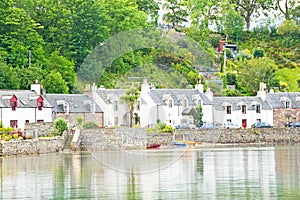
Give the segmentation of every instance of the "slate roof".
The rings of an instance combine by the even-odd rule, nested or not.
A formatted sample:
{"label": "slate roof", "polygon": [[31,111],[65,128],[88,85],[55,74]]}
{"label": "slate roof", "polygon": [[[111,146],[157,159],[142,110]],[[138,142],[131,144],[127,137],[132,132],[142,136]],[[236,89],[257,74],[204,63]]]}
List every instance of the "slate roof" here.
{"label": "slate roof", "polygon": [[285,106],[284,101],[280,101],[283,100],[286,98],[290,100],[291,104],[291,108],[300,108],[300,92],[283,92],[281,93],[268,93],[266,99],[272,107],[272,108],[276,109],[281,108],[285,108]]}
{"label": "slate roof", "polygon": [[100,96],[98,97],[102,97],[100,98],[103,99],[106,104],[110,104],[114,102],[110,101],[110,97],[109,96],[111,95],[120,97],[124,95],[125,95],[126,91],[125,89],[98,89],[97,91],[96,89],[96,93]]}
{"label": "slate roof", "polygon": [[255,108],[254,104],[255,106],[258,102],[261,106],[261,109],[264,110],[272,110],[271,106],[265,101],[264,101],[259,97],[252,96],[249,96],[245,97],[214,97],[213,104],[215,109],[220,111],[225,110],[226,103],[227,104],[231,104],[232,106],[232,110],[240,110],[240,106],[243,104],[246,105],[247,110],[254,110]]}
{"label": "slate roof", "polygon": [[[18,101],[18,106],[16,107],[25,108],[32,108],[37,107],[37,98],[42,95],[40,95],[33,91],[29,90],[0,90],[0,107],[4,108],[5,107],[11,107],[10,104],[10,100],[13,95],[14,95],[17,97]],[[44,100],[44,107],[47,108],[51,108],[52,106],[43,96]]]}
{"label": "slate roof", "polygon": [[150,96],[157,105],[167,105],[165,101],[164,100],[164,95],[170,95],[174,100],[174,105],[177,106],[182,105],[181,101],[180,101],[182,97],[186,97],[188,101],[188,106],[196,106],[196,104],[193,99],[193,95],[200,95],[201,99],[202,99],[203,105],[212,105],[212,103],[207,97],[204,93],[200,93],[197,89],[150,89],[150,91],[148,92]]}
{"label": "slate roof", "polygon": [[62,109],[64,108],[60,105],[58,105],[57,101],[65,101],[69,106],[69,112],[72,113],[90,113],[92,112],[90,104],[89,104],[85,102],[90,102],[95,104],[95,113],[98,113],[103,112],[100,107],[96,104],[94,100],[87,95],[83,94],[46,94],[45,97],[50,103],[54,108],[54,111],[58,113],[62,112],[66,112]]}

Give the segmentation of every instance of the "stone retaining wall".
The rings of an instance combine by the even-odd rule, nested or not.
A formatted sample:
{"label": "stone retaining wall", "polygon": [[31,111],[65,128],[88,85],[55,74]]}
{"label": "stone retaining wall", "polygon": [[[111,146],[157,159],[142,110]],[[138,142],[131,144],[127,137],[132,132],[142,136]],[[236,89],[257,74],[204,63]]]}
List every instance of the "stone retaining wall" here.
{"label": "stone retaining wall", "polygon": [[54,129],[54,123],[52,122],[46,122],[42,123],[27,123],[25,126],[25,131],[24,129],[25,135],[26,137],[37,138],[39,137],[48,136],[50,132]]}
{"label": "stone retaining wall", "polygon": [[175,134],[167,133],[146,133],[146,129],[121,129],[110,129],[112,130],[103,129],[83,130],[81,134],[81,147],[86,147],[90,150],[113,150],[117,148],[124,149],[145,149],[147,144],[159,144],[163,146],[172,146],[174,141],[176,140],[195,141],[199,143],[221,143],[225,144],[236,143],[300,143],[300,130],[299,128],[257,129],[226,129],[204,130],[176,130]]}
{"label": "stone retaining wall", "polygon": [[204,130],[184,130],[176,131],[175,140],[180,140],[195,141],[201,143],[261,143],[300,143],[300,128],[263,128],[261,129],[226,129]]}
{"label": "stone retaining wall", "polygon": [[65,140],[61,137],[60,138],[50,139],[42,139],[22,140],[12,140],[7,142],[3,141],[0,142],[0,156],[22,155],[35,154],[40,154],[47,153],[58,152],[63,150]]}

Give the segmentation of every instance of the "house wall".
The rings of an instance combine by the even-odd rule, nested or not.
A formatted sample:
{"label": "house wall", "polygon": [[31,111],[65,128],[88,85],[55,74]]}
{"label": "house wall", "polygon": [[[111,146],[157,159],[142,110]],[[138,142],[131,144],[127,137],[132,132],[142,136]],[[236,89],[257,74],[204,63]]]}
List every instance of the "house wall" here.
{"label": "house wall", "polygon": [[213,106],[211,105],[204,105],[202,106],[203,118],[203,122],[214,122],[213,113]]}
{"label": "house wall", "polygon": [[62,113],[56,113],[55,119],[56,118],[62,118],[67,120],[69,128],[73,127],[74,125],[78,124],[77,119],[80,115],[83,119],[83,123],[92,121],[97,123],[100,127],[103,127],[103,113],[94,113],[96,114],[88,113],[68,113],[70,114]]}
{"label": "house wall", "polygon": [[37,121],[38,120],[42,120],[45,122],[53,122],[52,113],[52,108],[44,108],[40,111],[36,108],[23,108],[17,107],[15,111],[14,110],[13,112],[11,108],[1,108],[1,118],[2,122],[5,127],[10,127],[10,121],[13,120],[17,120],[18,129],[24,130],[26,120],[29,120],[29,123],[33,123]]}
{"label": "house wall", "polygon": [[226,111],[224,110],[221,111],[217,110],[214,109],[214,124],[223,123],[230,119],[232,123],[237,124],[238,124],[239,127],[242,127],[242,120],[245,119],[247,120],[247,127],[245,128],[250,128],[252,124],[253,124],[259,119],[264,122],[268,122],[269,124],[273,125],[273,111],[271,110],[261,110],[261,113],[256,113],[256,111],[254,110],[248,110],[247,109],[246,114],[243,114],[241,110],[235,110],[230,114],[226,114]]}
{"label": "house wall", "polygon": [[287,109],[284,108],[280,109],[274,109],[274,117],[273,124],[274,122],[274,127],[285,127],[288,122],[291,122],[300,121],[300,109]]}
{"label": "house wall", "polygon": [[[108,103],[97,94],[96,90],[93,90],[92,92],[92,96],[93,100],[97,103],[102,110],[104,114],[103,120],[104,122],[104,126],[112,126],[116,125],[121,126],[127,126],[128,124],[129,117],[127,116],[124,120],[124,117],[129,110],[128,111],[128,107],[126,104],[122,103],[121,98],[122,95],[118,95],[114,94],[111,103]],[[118,103],[118,110],[115,110],[113,103],[115,101],[119,102]],[[115,120],[117,116],[118,120],[118,124],[115,124]]]}
{"label": "house wall", "polygon": [[[148,94],[143,94],[145,95],[141,96],[142,98],[146,103],[147,104],[141,103],[140,106],[140,110],[137,110],[137,107],[135,107],[135,111],[134,112],[139,116],[140,120],[140,127],[153,127],[157,124],[157,120],[159,115],[159,110],[157,105],[156,107],[156,105],[149,96]],[[137,100],[141,101],[141,97]]]}

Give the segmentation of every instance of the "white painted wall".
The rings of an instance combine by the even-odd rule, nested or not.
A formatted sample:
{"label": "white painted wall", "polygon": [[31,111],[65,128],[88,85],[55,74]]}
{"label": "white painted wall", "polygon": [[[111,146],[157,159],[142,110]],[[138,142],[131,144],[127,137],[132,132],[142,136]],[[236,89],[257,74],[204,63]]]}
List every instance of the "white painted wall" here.
{"label": "white painted wall", "polygon": [[53,108],[44,108],[40,111],[36,108],[23,108],[17,107],[15,111],[12,111],[12,108],[1,108],[1,118],[2,122],[5,127],[10,127],[10,121],[13,120],[17,120],[18,125],[18,129],[24,130],[26,120],[29,120],[29,123],[34,123],[38,120],[42,120],[45,122],[53,122],[52,109]]}
{"label": "white painted wall", "polygon": [[253,124],[259,119],[261,119],[262,122],[267,122],[272,125],[273,125],[273,110],[261,110],[261,113],[256,113],[256,110],[247,110],[246,114],[242,114],[242,112],[243,111],[239,110],[232,111],[232,113],[227,115],[225,109],[221,111],[215,110],[214,108],[214,122],[217,123],[221,123],[225,122],[230,119],[231,119],[231,122],[237,124],[241,127],[242,127],[242,120],[245,119],[247,120],[247,128],[250,128],[252,124]]}

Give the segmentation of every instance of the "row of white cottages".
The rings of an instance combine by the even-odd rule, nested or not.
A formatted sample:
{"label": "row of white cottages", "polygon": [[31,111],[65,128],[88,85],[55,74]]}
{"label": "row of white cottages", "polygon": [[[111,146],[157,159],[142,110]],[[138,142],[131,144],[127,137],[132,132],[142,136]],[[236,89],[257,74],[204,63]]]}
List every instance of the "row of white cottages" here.
{"label": "row of white cottages", "polygon": [[[241,127],[249,128],[254,122],[261,121],[267,122],[276,127],[283,127],[287,122],[300,121],[300,92],[286,93],[267,93],[263,83],[257,96],[239,97],[214,97],[211,91],[203,92],[203,84],[197,84],[194,89],[161,89],[151,88],[148,83],[142,83],[140,95],[135,106],[134,115],[134,124],[138,124],[142,127],[152,127],[159,122],[162,122],[172,126],[182,123],[196,124],[196,107],[201,105],[203,114],[202,121],[217,124],[227,122],[238,124]],[[8,126],[24,130],[26,123],[30,123],[53,122],[56,118],[61,117],[67,119],[70,127],[75,126],[80,115],[84,122],[93,121],[102,127],[119,126],[128,126],[130,120],[128,105],[121,100],[127,90],[121,89],[106,89],[102,87],[98,88],[94,86],[84,94],[47,94],[41,95],[41,88],[40,84],[31,84],[31,90],[0,90],[0,119],[4,127]]]}

